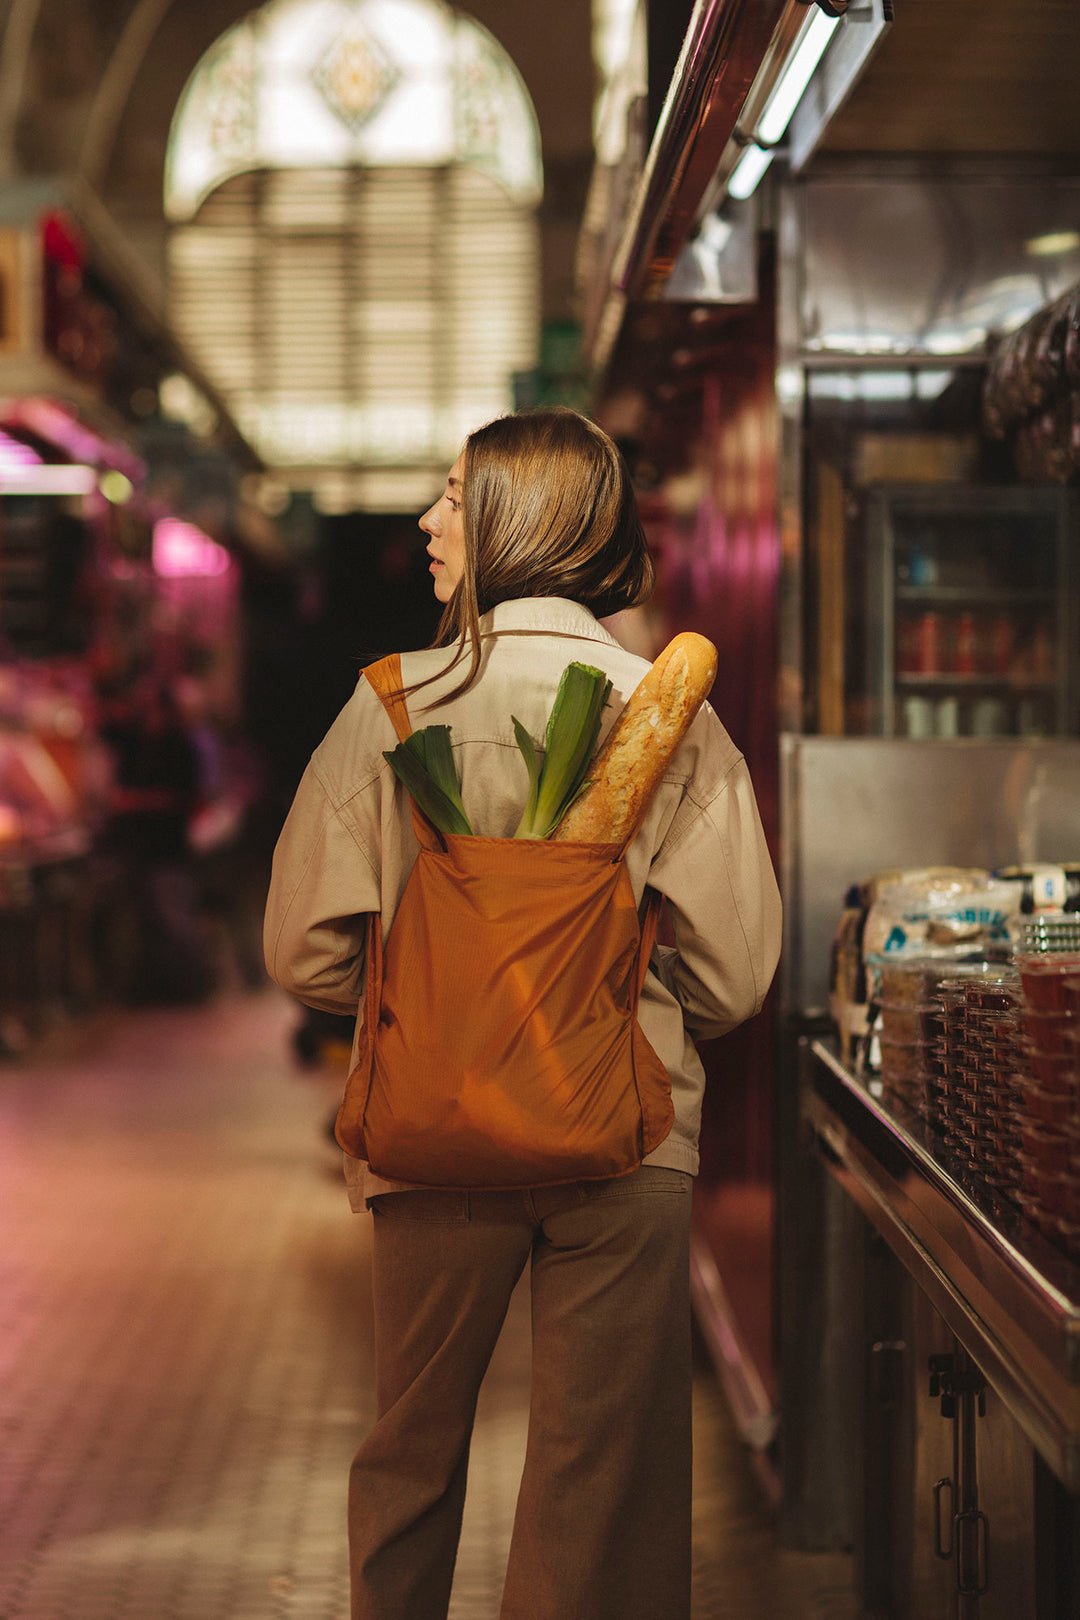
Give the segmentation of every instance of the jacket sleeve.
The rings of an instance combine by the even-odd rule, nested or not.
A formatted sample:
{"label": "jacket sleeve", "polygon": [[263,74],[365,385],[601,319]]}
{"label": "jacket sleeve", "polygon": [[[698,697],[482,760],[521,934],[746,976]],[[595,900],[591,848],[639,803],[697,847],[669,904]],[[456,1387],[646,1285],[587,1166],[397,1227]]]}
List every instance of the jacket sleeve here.
{"label": "jacket sleeve", "polygon": [[778,963],[781,939],[781,907],[780,896],[746,765],[740,756],[711,795],[700,799],[691,784],[649,872],[649,882],[666,896],[678,957],[671,967],[687,1030],[701,1039],[723,1034],[759,1012]]}
{"label": "jacket sleeve", "polygon": [[304,774],[275,850],[264,924],[264,952],[268,973],[277,983],[311,1007],[337,1013],[356,1014],[364,990],[366,914],[381,909],[379,871],[371,852],[362,841],[355,817],[345,818],[332,802],[313,760]]}

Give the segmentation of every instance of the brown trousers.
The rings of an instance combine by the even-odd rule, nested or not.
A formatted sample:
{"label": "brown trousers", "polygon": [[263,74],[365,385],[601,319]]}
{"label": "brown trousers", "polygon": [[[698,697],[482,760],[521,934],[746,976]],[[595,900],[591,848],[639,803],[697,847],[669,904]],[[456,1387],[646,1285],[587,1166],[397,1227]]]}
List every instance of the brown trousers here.
{"label": "brown trousers", "polygon": [[353,1462],[349,1501],[353,1620],[446,1620],[463,1510],[469,1449],[477,1395],[517,1281],[531,1258],[533,1368],[527,1449],[500,1615],[502,1620],[688,1620],[690,1610],[691,1374],[688,1246],[691,1178],[680,1171],[645,1167],[620,1180],[514,1193],[407,1192],[384,1195],[373,1203],[377,1421]]}

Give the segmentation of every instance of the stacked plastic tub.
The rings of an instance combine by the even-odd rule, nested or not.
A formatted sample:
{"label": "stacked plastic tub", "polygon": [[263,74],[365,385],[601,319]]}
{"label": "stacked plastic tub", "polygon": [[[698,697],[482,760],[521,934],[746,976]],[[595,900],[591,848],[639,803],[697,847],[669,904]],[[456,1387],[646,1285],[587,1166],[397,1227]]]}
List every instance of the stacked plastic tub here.
{"label": "stacked plastic tub", "polygon": [[1010,1200],[1051,1239],[1080,1258],[1080,955],[1033,954],[1019,958],[1015,966],[982,962],[948,963],[933,958],[877,958],[880,1071],[884,1097],[918,1113],[946,1148],[953,1169],[980,1180]]}
{"label": "stacked plastic tub", "polygon": [[1018,1199],[1025,1214],[1050,1237],[1061,1242],[1080,1259],[1080,954],[1056,955],[1033,954],[1019,958],[1025,1050],[1020,1079],[1019,1127],[1021,1138],[1019,1160],[1021,1181]]}
{"label": "stacked plastic tub", "polygon": [[942,1035],[938,1047],[939,1076],[932,1083],[928,1119],[964,1168],[1006,1194],[1014,1192],[1020,1180],[1018,1109],[1023,1052],[1019,1017],[1020,985],[1017,975],[992,968],[981,973],[949,976],[939,983],[942,1011]]}

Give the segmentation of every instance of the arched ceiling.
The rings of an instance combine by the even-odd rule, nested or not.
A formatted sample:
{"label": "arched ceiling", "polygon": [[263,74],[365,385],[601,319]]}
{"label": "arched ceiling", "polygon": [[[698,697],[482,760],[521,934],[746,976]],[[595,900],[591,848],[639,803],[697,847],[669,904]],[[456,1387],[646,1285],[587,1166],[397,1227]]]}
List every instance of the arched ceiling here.
{"label": "arched ceiling", "polygon": [[[196,62],[221,33],[251,10],[251,0],[8,0],[0,9],[6,40],[17,40],[19,23],[29,35],[29,49],[9,87],[15,91],[14,146],[17,170],[32,174],[70,174],[84,168],[112,211],[155,270],[162,271],[164,231],[161,203],[166,146],[173,109]],[[493,34],[516,62],[532,98],[540,125],[545,171],[545,198],[541,213],[546,310],[564,314],[571,301],[573,252],[592,160],[591,121],[593,83],[590,0],[479,0],[465,8]],[[0,137],[4,102],[4,41],[0,39]]]}

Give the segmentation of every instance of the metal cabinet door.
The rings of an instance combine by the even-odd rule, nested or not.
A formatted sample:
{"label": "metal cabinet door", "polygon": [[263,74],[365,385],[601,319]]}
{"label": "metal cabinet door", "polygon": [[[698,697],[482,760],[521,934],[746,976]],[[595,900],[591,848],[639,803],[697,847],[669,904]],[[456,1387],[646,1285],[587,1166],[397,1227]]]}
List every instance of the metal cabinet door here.
{"label": "metal cabinet door", "polygon": [[987,1543],[987,1591],[978,1600],[978,1620],[1012,1620],[1037,1613],[1035,1555],[1035,1457],[1032,1445],[992,1388],[986,1390],[985,1415],[977,1417],[975,1444],[978,1510],[985,1516]]}
{"label": "metal cabinet door", "polygon": [[911,1331],[914,1423],[913,1495],[910,1582],[905,1611],[908,1620],[956,1620],[959,1614],[953,1541],[953,1516],[959,1503],[959,1462],[956,1419],[943,1414],[941,1397],[930,1395],[930,1358],[951,1356],[956,1348],[952,1332],[921,1291],[913,1287]]}

